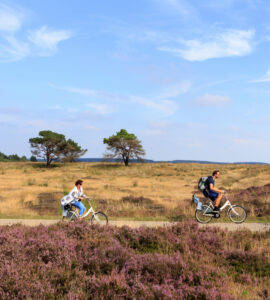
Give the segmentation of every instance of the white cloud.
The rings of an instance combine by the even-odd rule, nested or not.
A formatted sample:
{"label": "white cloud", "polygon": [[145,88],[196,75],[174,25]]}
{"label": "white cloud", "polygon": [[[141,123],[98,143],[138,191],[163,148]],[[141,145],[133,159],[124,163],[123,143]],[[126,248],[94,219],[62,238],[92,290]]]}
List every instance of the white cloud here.
{"label": "white cloud", "polygon": [[230,103],[231,99],[230,98],[226,96],[214,95],[208,94],[206,94],[200,97],[197,97],[194,101],[194,103],[201,105],[208,106],[221,106]]}
{"label": "white cloud", "polygon": [[94,90],[88,89],[77,88],[69,87],[59,87],[51,83],[49,83],[49,86],[56,89],[65,91],[73,93],[78,94],[85,96],[98,96],[100,93]]}
{"label": "white cloud", "polygon": [[185,49],[177,47],[178,48],[166,47],[159,47],[158,50],[174,53],[179,56],[189,61],[203,61],[208,59],[215,58],[237,56],[242,56],[251,53],[253,49],[252,44],[252,40],[254,36],[255,32],[252,30],[243,31],[245,30],[236,30],[232,29],[224,32],[218,35],[202,40],[195,40],[197,39],[182,41],[181,43],[186,47]]}
{"label": "white cloud", "polygon": [[139,104],[149,108],[152,108],[163,113],[164,114],[168,116],[173,114],[177,111],[178,107],[178,105],[174,102],[170,100],[165,100],[147,98],[130,95],[126,97],[126,99],[131,102]]}
{"label": "white cloud", "polygon": [[265,76],[264,74],[261,78],[254,80],[250,81],[250,83],[254,83],[265,82],[270,82],[270,68],[265,74]]}
{"label": "white cloud", "polygon": [[23,18],[23,13],[18,10],[13,9],[5,5],[1,4],[0,5],[0,31],[8,33],[11,33],[16,31],[19,30],[22,24]]}
{"label": "white cloud", "polygon": [[192,84],[191,81],[187,80],[183,80],[173,84],[168,85],[166,88],[155,97],[156,99],[165,98],[169,98],[176,97],[189,91],[191,87]]}
{"label": "white cloud", "polygon": [[28,34],[27,38],[23,37],[25,32],[23,30],[23,22],[26,17],[22,10],[17,9],[4,5],[0,4],[0,62],[8,62],[21,60],[28,56],[49,56],[56,53],[58,44],[62,41],[69,39],[73,34],[67,30],[59,30],[49,29],[45,26],[43,26],[39,29],[35,30],[31,30]]}
{"label": "white cloud", "polygon": [[103,114],[101,115],[109,114],[113,112],[113,109],[109,106],[105,104],[88,103],[87,106],[94,109],[98,114]]}
{"label": "white cloud", "polygon": [[[48,84],[53,88],[90,97],[94,98],[95,100],[98,99],[102,101],[109,101],[112,103],[126,103],[124,104],[132,103],[142,105],[149,108],[157,110],[166,115],[172,115],[178,109],[178,105],[174,101],[167,99],[171,97],[164,97],[161,95],[156,96],[147,98],[134,95],[125,95],[100,91],[89,89],[85,89],[69,87],[58,87],[52,84]],[[109,108],[101,104],[99,106],[95,104],[86,104],[92,107],[101,111]],[[169,96],[175,96],[176,94],[175,92]]]}
{"label": "white cloud", "polygon": [[49,29],[45,26],[42,26],[40,29],[36,30],[30,32],[28,36],[28,40],[34,45],[38,48],[39,53],[42,53],[42,55],[49,55],[57,50],[57,46],[60,42],[68,39],[71,38],[72,34],[70,31],[64,30],[55,30]]}
{"label": "white cloud", "polygon": [[9,61],[17,61],[22,59],[31,54],[31,50],[29,44],[22,42],[18,41],[15,37],[11,36],[6,36],[5,39],[6,43],[2,44],[0,44],[0,61],[4,62]]}

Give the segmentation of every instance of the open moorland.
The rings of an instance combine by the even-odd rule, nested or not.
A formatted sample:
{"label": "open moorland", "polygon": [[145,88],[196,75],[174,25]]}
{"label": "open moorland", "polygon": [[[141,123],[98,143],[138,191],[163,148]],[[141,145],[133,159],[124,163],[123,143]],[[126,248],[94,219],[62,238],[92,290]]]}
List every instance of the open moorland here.
{"label": "open moorland", "polygon": [[197,193],[198,197],[202,197],[196,188],[199,177],[211,174],[214,169],[220,169],[221,175],[215,185],[227,190],[232,202],[244,205],[248,212],[248,220],[255,221],[270,221],[270,165],[241,165],[231,164],[221,165],[153,163],[137,164],[131,164],[127,167],[120,163],[55,163],[49,170],[43,163],[17,162],[19,163],[5,162],[0,164],[0,213],[1,217],[22,218],[59,218],[61,214],[60,199],[73,188],[75,180],[80,179],[84,180],[84,190],[86,194],[94,198],[94,207],[107,213],[110,218],[118,218],[180,220],[193,217],[195,205],[191,203],[192,194]]}

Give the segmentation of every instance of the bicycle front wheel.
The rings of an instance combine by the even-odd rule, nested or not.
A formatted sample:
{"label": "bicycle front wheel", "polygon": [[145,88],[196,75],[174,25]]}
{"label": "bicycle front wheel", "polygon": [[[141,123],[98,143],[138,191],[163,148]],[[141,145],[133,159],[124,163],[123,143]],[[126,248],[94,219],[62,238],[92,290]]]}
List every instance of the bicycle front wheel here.
{"label": "bicycle front wheel", "polygon": [[195,216],[196,220],[200,223],[205,223],[203,224],[210,222],[213,216],[214,215],[208,214],[206,213],[211,213],[212,211],[211,207],[210,207],[207,205],[202,205],[202,206],[201,210],[196,209],[195,212]]}
{"label": "bicycle front wheel", "polygon": [[247,214],[246,209],[239,205],[233,205],[228,211],[228,216],[231,221],[238,224],[242,223],[246,220],[247,216]]}
{"label": "bicycle front wheel", "polygon": [[106,225],[108,224],[108,219],[106,215],[102,212],[97,212],[93,214],[91,220],[91,224],[95,224]]}

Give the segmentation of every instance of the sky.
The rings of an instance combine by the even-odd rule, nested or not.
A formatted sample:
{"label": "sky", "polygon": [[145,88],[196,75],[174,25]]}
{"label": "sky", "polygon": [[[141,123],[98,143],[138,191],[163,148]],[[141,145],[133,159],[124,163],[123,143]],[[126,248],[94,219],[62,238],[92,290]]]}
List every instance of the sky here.
{"label": "sky", "polygon": [[34,0],[0,1],[0,153],[31,156],[29,138],[36,137],[41,130],[50,130],[63,134],[89,150],[84,157],[102,157],[105,151],[103,140],[123,128],[137,136],[146,151],[146,158],[157,160],[204,160],[226,162],[261,161],[270,163],[270,2],[265,0],[225,0],[221,1],[177,0],[100,0],[38,1]]}

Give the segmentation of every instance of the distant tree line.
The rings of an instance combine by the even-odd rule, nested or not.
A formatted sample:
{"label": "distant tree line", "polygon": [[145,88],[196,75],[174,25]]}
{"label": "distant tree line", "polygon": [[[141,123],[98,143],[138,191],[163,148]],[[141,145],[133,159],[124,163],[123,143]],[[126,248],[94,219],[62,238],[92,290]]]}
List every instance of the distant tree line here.
{"label": "distant tree line", "polygon": [[8,155],[3,154],[5,153],[0,152],[0,160],[1,162],[14,161],[27,161],[27,160],[26,156],[23,156],[21,157],[16,154]]}

